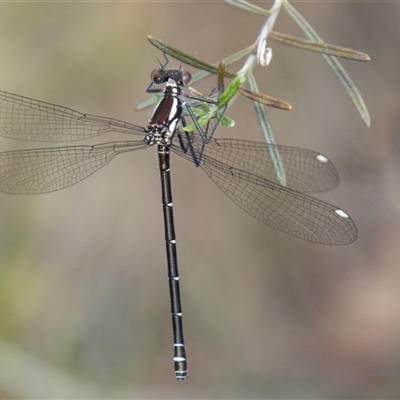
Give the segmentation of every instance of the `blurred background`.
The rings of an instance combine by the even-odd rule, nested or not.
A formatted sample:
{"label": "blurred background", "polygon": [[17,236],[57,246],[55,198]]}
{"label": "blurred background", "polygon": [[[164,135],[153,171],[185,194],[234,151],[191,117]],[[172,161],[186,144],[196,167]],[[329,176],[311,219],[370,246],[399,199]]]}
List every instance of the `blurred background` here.
{"label": "blurred background", "polygon": [[[337,190],[316,196],[346,210],[358,225],[359,238],[353,245],[337,247],[305,242],[265,226],[238,208],[200,171],[181,159],[173,158],[173,188],[185,332],[189,363],[189,380],[177,384],[173,373],[171,321],[156,148],[121,156],[95,175],[68,189],[44,195],[24,196],[0,195],[0,398],[400,398],[400,199],[399,80],[400,4],[385,2],[316,2],[294,2],[295,7],[327,42],[364,51],[372,57],[372,63],[342,62],[363,96],[372,116],[371,129],[364,125],[345,92],[320,56],[269,41],[275,55],[269,67],[255,71],[261,91],[292,103],[293,111],[267,109],[278,143],[318,150],[334,161],[342,180]],[[82,111],[146,125],[152,110],[133,112],[134,107],[145,98],[150,74],[163,55],[147,42],[147,33],[212,63],[253,43],[265,19],[220,2],[150,2],[66,3],[0,3],[0,89]],[[237,122],[234,129],[219,128],[216,136],[262,140],[251,101],[240,97],[227,113]],[[279,32],[303,36],[293,21],[282,11],[274,28]],[[0,138],[1,151],[43,146],[39,143],[27,143]],[[195,87],[207,92],[216,85],[213,77]],[[92,140],[91,144],[117,139],[112,135]],[[269,8],[271,1],[256,4]]]}

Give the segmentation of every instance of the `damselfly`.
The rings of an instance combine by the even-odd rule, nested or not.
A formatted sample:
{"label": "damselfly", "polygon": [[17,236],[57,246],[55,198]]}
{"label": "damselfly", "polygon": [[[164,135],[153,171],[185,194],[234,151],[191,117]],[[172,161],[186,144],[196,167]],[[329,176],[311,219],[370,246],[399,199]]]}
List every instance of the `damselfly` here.
{"label": "damselfly", "polygon": [[[179,125],[184,125],[183,108],[187,107],[190,116],[196,120],[182,92],[182,87],[188,83],[191,77],[181,70],[166,70],[163,66],[152,73],[152,82],[147,91],[154,91],[154,86],[164,85],[163,96],[154,111],[147,127],[143,127],[115,119],[80,113],[71,109],[5,92],[0,92],[0,136],[16,139],[45,142],[62,142],[83,140],[111,132],[123,133],[141,137],[137,140],[117,141],[93,145],[81,145],[0,152],[0,191],[12,194],[40,194],[63,189],[84,179],[107,164],[117,155],[148,148],[157,144],[161,183],[174,342],[174,361],[176,378],[183,381],[187,375],[187,358],[184,344],[176,243],[174,228],[170,171],[170,151],[181,156],[201,168],[216,185],[241,208],[265,224],[302,239],[317,243],[341,245],[353,242],[357,236],[357,229],[350,217],[342,209],[302,193],[330,190],[338,184],[338,175],[334,166],[325,156],[311,150],[233,139],[212,139],[213,129],[203,131],[200,126],[197,133],[190,134],[180,130]],[[286,186],[280,185],[270,158],[271,152],[279,152],[286,173]]]}

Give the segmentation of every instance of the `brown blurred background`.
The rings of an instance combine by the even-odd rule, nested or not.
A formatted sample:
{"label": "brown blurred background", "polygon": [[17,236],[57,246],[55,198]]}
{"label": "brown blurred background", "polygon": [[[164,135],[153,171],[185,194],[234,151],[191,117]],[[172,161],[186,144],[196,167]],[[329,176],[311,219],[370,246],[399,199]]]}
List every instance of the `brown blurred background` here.
{"label": "brown blurred background", "polygon": [[[9,398],[400,398],[400,102],[399,87],[400,4],[385,2],[294,2],[293,4],[327,42],[364,51],[372,57],[372,63],[342,62],[364,97],[372,118],[371,128],[365,127],[342,87],[319,55],[291,48],[269,41],[275,54],[270,67],[255,71],[262,92],[291,102],[294,111],[268,110],[278,143],[319,150],[334,162],[342,178],[337,190],[317,196],[340,207],[352,216],[360,230],[357,242],[349,246],[333,247],[308,243],[264,226],[239,209],[201,172],[175,156],[173,160],[173,187],[186,342],[189,360],[189,379],[184,383],[175,382],[172,359],[172,339],[160,191],[156,151],[152,149],[123,156],[78,185],[52,194],[31,196],[0,195],[0,396]],[[253,43],[264,20],[222,2],[145,2],[123,3],[0,3],[0,89],[61,105],[87,113],[108,116],[146,126],[151,110],[135,113],[132,109],[145,98],[150,73],[163,56],[146,41],[148,33],[212,63]],[[235,129],[219,129],[217,136],[262,140],[251,102],[240,97],[227,113],[237,121]],[[274,27],[277,31],[302,36],[298,27],[283,11]],[[2,151],[43,145],[0,139]],[[215,77],[197,86],[206,91],[215,85]],[[112,135],[91,141],[104,142],[116,139]]]}

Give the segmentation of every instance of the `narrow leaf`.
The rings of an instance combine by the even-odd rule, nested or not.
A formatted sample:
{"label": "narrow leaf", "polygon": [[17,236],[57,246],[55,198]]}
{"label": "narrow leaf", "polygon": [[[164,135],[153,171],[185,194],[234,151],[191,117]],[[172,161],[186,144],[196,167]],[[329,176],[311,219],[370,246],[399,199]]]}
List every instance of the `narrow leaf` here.
{"label": "narrow leaf", "polygon": [[270,31],[270,36],[276,40],[282,43],[296,47],[337,57],[349,59],[357,61],[371,61],[370,57],[365,53],[355,50],[325,43],[326,42],[319,42],[311,41],[306,39],[280,33],[274,31]]}
{"label": "narrow leaf", "polygon": [[[254,102],[256,114],[260,124],[266,143],[271,144],[276,144],[271,125],[270,124],[263,106],[258,102]],[[269,146],[269,151],[272,162],[273,163],[277,178],[279,182],[282,186],[286,186],[286,175],[282,159],[279,152],[278,148],[273,146]],[[259,91],[253,74],[249,72],[247,77],[250,86],[253,91]]]}
{"label": "narrow leaf", "polygon": [[[147,37],[151,44],[167,54],[186,64],[213,74],[217,74],[218,68],[210,64],[196,58],[168,44],[161,40],[148,35]],[[225,70],[225,76],[233,79],[236,75],[235,73]]]}
{"label": "narrow leaf", "polygon": [[[328,55],[322,54],[322,56],[338,78],[351,98],[363,121],[369,128],[370,124],[370,116],[368,110],[362,97],[358,90],[350,78],[345,70],[336,58],[334,58]],[[286,1],[284,4],[286,10],[299,26],[310,40],[318,42],[323,42],[319,36],[307,21]]]}
{"label": "narrow leaf", "polygon": [[240,88],[239,92],[246,97],[254,101],[256,101],[267,106],[278,108],[284,110],[292,110],[292,108],[291,104],[287,102],[267,95],[249,90],[245,88]]}
{"label": "narrow leaf", "polygon": [[245,0],[224,0],[228,3],[244,10],[250,12],[258,14],[267,16],[270,15],[270,11],[257,6]]}
{"label": "narrow leaf", "polygon": [[140,111],[151,106],[155,104],[153,99],[154,98],[150,97],[149,98],[145,100],[139,104],[134,108],[134,111]]}

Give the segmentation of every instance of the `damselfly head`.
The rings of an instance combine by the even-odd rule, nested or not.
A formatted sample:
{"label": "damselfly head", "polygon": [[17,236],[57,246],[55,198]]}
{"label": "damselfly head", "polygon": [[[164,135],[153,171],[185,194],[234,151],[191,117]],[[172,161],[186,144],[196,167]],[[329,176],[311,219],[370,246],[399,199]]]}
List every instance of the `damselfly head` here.
{"label": "damselfly head", "polygon": [[166,70],[162,68],[157,68],[152,71],[151,75],[151,79],[153,83],[159,85],[165,83],[170,79],[176,82],[177,86],[186,86],[190,84],[192,76],[188,71],[180,70]]}

